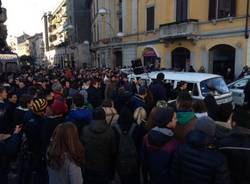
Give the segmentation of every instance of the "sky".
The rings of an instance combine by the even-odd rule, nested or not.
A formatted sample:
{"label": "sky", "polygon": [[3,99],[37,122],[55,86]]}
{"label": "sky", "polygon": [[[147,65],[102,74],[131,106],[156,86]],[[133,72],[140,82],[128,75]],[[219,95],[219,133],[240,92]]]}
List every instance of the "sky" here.
{"label": "sky", "polygon": [[2,7],[7,8],[7,15],[8,19],[5,24],[7,25],[8,32],[8,36],[20,36],[24,32],[30,35],[34,35],[36,33],[41,33],[43,28],[42,20],[41,20],[44,13],[49,11],[53,11],[56,7],[56,5],[62,0],[2,0]]}

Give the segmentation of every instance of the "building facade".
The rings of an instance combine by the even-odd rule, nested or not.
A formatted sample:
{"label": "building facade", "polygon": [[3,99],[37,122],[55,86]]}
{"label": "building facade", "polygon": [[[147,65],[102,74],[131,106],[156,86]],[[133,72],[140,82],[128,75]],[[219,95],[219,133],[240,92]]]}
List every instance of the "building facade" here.
{"label": "building facade", "polygon": [[[132,60],[140,59],[144,65],[156,67],[159,65],[164,68],[171,68],[177,70],[187,70],[191,64],[197,70],[203,65],[207,72],[225,75],[225,71],[230,68],[235,76],[239,75],[243,66],[250,65],[250,42],[248,38],[248,34],[249,28],[247,24],[248,20],[247,11],[247,0],[154,0],[101,0],[102,4],[99,0],[92,0],[92,21],[94,16],[100,8],[105,8],[113,11],[110,14],[111,19],[107,16],[98,16],[99,23],[95,22],[93,27],[92,25],[93,39],[92,48],[96,57],[96,62],[101,63],[105,60],[115,66],[119,65],[126,66],[131,65]],[[115,28],[115,32],[122,30],[124,36],[111,44],[109,35],[106,35],[105,27],[103,22],[108,22]],[[112,50],[112,55],[114,56],[117,48],[120,51],[121,61],[116,62],[115,57],[106,58],[108,54],[103,54],[105,50]]]}
{"label": "building facade", "polygon": [[28,38],[29,44],[30,56],[34,59],[34,63],[37,65],[42,66],[44,66],[48,63],[45,62],[44,55],[44,49],[43,34],[41,33],[37,33],[39,34],[36,34]]}
{"label": "building facade", "polygon": [[90,62],[89,45],[85,44],[90,41],[90,13],[89,9],[88,0],[62,0],[58,5],[53,12],[49,12],[44,14],[43,18],[44,30],[43,32],[45,45],[44,46],[46,57],[50,64],[56,64],[62,67],[68,66],[73,67],[81,67],[84,63],[89,64]]}

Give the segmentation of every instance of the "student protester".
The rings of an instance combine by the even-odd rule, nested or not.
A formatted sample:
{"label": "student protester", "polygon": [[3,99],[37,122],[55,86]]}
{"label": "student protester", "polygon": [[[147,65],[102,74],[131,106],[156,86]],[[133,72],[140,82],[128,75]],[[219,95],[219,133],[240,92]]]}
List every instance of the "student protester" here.
{"label": "student protester", "polygon": [[233,111],[231,118],[230,116],[230,122],[233,128],[228,135],[220,140],[219,145],[219,149],[226,157],[228,161],[229,167],[230,172],[233,183],[234,184],[245,184],[250,183],[250,161],[250,121],[249,123],[250,117],[250,113],[245,110],[241,108],[238,108]]}
{"label": "student protester", "polygon": [[77,129],[74,124],[70,123],[64,123],[66,124],[61,124],[57,126],[53,134],[52,139],[53,140],[49,146],[47,153],[48,170],[49,180],[49,184],[83,184],[83,180],[81,168],[84,162],[84,149],[80,141],[77,133]]}

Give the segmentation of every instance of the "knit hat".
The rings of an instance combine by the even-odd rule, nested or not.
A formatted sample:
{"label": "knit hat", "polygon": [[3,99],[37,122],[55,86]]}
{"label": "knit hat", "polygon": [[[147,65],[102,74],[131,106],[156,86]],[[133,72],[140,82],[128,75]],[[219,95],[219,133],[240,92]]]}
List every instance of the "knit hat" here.
{"label": "knit hat", "polygon": [[55,92],[59,92],[63,89],[62,85],[58,82],[54,83],[52,86],[52,90]]}
{"label": "knit hat", "polygon": [[202,117],[198,119],[197,118],[197,123],[195,127],[195,130],[198,130],[202,132],[211,137],[214,137],[215,136],[216,126],[214,120],[207,116],[203,116],[205,117]]}
{"label": "knit hat", "polygon": [[51,110],[53,113],[53,115],[58,115],[65,114],[66,111],[67,113],[67,108],[64,102],[63,102],[59,100],[55,100],[53,104],[51,106]]}
{"label": "knit hat", "polygon": [[36,112],[41,112],[45,110],[48,104],[46,100],[44,99],[36,99],[35,101],[34,99],[33,106],[33,111]]}
{"label": "knit hat", "polygon": [[157,127],[161,128],[165,128],[168,123],[171,122],[172,118],[173,118],[174,110],[172,108],[168,107],[169,108],[160,108],[156,115],[156,117],[155,122]]}

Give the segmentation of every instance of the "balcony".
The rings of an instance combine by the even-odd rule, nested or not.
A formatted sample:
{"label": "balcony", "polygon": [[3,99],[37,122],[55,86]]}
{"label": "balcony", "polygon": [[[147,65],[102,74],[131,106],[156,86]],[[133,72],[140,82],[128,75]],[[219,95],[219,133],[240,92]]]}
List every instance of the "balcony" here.
{"label": "balcony", "polygon": [[196,20],[187,20],[186,22],[182,22],[178,23],[177,22],[161,25],[160,26],[160,38],[163,39],[167,40],[180,39],[189,39],[193,37],[197,36],[198,32],[198,21]]}
{"label": "balcony", "polygon": [[4,23],[7,19],[7,12],[5,8],[2,8],[2,13],[0,15],[0,23]]}

